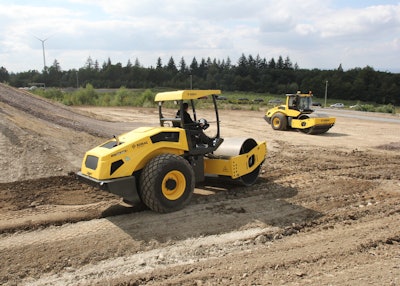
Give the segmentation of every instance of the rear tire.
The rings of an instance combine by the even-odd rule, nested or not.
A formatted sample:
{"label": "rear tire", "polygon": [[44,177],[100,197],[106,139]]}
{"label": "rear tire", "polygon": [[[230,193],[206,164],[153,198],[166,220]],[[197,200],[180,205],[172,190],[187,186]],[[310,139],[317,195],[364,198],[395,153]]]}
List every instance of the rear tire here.
{"label": "rear tire", "polygon": [[274,130],[286,130],[287,128],[287,117],[283,114],[281,113],[277,113],[273,115],[271,119],[271,125]]}
{"label": "rear tire", "polygon": [[162,213],[172,212],[182,209],[191,199],[194,189],[195,183],[193,170],[189,163],[182,157],[172,154],[162,154],[152,159],[144,168],[140,178],[140,195],[144,204],[154,211]]}

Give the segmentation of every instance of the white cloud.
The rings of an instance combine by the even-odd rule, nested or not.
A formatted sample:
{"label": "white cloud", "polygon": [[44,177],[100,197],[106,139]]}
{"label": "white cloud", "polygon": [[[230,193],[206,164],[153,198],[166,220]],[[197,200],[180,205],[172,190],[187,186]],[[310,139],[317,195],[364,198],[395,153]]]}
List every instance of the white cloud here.
{"label": "white cloud", "polygon": [[321,28],[321,36],[324,37],[354,36],[358,37],[363,36],[371,36],[371,33],[381,33],[385,34],[390,31],[395,31],[399,32],[400,22],[400,5],[394,6],[384,6],[373,6],[360,9],[348,9],[341,11],[332,12],[328,17],[324,18],[319,21],[319,25]]}
{"label": "white cloud", "polygon": [[241,54],[259,55],[268,59],[272,57],[287,56],[304,68],[336,68],[340,63],[349,68],[369,65],[381,69],[400,69],[400,64],[395,59],[399,51],[400,13],[400,4],[368,6],[362,1],[353,1],[351,7],[333,7],[340,1],[298,0],[283,0],[279,1],[265,0],[230,1],[214,0],[151,0],[143,1],[115,0],[111,1],[97,0],[41,1],[39,5],[33,1],[15,1],[16,4],[4,4],[0,1],[0,65],[4,66],[10,71],[22,71],[42,68],[42,45],[34,36],[43,39],[50,37],[45,43],[47,66],[57,59],[63,69],[81,68],[89,56],[101,63],[109,57],[113,63],[120,62],[124,64],[137,58],[145,66],[155,65],[157,58],[161,57],[165,64],[172,55],[177,63],[183,55],[188,64],[194,56],[199,60],[204,57],[223,59],[230,57],[234,63]]}

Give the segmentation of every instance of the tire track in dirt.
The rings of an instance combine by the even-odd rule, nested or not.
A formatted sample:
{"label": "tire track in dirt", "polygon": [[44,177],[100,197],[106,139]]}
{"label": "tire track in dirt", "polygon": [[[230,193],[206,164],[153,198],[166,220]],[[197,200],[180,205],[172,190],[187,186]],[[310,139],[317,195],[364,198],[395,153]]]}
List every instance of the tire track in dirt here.
{"label": "tire track in dirt", "polygon": [[[173,244],[127,256],[110,259],[94,264],[90,264],[76,270],[72,269],[53,275],[43,277],[35,281],[25,280],[30,285],[73,285],[77,283],[81,285],[89,285],[99,283],[126,280],[126,276],[131,275],[130,281],[134,280],[135,275],[143,275],[147,273],[152,273],[156,268],[158,273],[164,270],[197,263],[201,264],[206,261],[216,267],[220,266],[223,258],[225,265],[227,260],[232,261],[232,265],[237,265],[234,261],[236,256],[240,257],[247,253],[256,251],[260,255],[264,254],[268,255],[268,262],[264,261],[263,267],[290,269],[300,264],[311,263],[336,257],[346,257],[348,253],[368,250],[368,248],[378,244],[385,243],[393,237],[391,227],[400,229],[400,215],[390,216],[379,220],[380,227],[374,222],[372,226],[368,224],[336,225],[323,231],[312,231],[298,234],[297,237],[289,236],[276,240],[266,239],[276,232],[278,228],[254,228],[217,235],[211,235],[204,237],[187,239]],[[168,283],[168,278],[174,280],[176,276],[174,272],[162,277],[163,283]],[[313,248],[326,248],[324,253],[314,254]],[[150,285],[158,280],[153,274]],[[396,235],[396,239],[400,239],[400,230]],[[284,261],[281,253],[286,253]],[[186,276],[184,281],[188,281],[190,277]],[[288,249],[293,251],[287,254]],[[374,234],[379,231],[379,235]]]}
{"label": "tire track in dirt", "polygon": [[[8,136],[5,135],[5,128],[1,123],[0,125],[0,150],[9,150],[8,146],[10,146],[10,142]],[[7,168],[7,159],[4,157],[6,156],[0,156],[0,161],[1,171],[5,173],[5,176],[9,177],[11,176],[13,171],[12,168]]]}
{"label": "tire track in dirt", "polygon": [[[1,175],[2,177],[11,178],[13,177],[16,178],[23,172],[23,168],[24,164],[21,164],[21,156],[15,157],[14,154],[20,154],[24,152],[23,144],[20,140],[20,136],[17,135],[11,128],[7,126],[7,123],[4,118],[2,113],[2,118],[0,118],[0,149],[2,153],[0,157]],[[0,180],[1,183],[1,177]]]}
{"label": "tire track in dirt", "polygon": [[[115,285],[128,285],[128,282],[149,285],[192,285],[193,281],[201,285],[204,280],[211,285],[221,284],[229,285],[234,281],[239,284],[254,285],[306,285],[336,284],[335,280],[347,285],[363,285],[372,281],[385,285],[395,285],[399,278],[396,273],[400,259],[399,231],[394,237],[391,227],[399,227],[399,214],[394,216],[382,218],[376,221],[372,217],[359,223],[355,222],[351,225],[334,224],[329,227],[312,229],[297,234],[276,239],[259,239],[263,235],[244,241],[236,241],[236,247],[230,248],[225,246],[220,248],[218,255],[212,255],[210,260],[196,262],[196,269],[189,264],[185,267],[170,267],[145,274],[135,274],[108,282]],[[363,267],[370,270],[374,273],[373,265],[379,265],[379,261],[386,268],[379,267],[380,274],[377,281],[375,276],[368,276]],[[382,247],[385,251],[386,259],[375,260],[374,256]],[[351,271],[355,266],[360,269]],[[318,265],[310,269],[309,265]]]}
{"label": "tire track in dirt", "polygon": [[[57,273],[66,271],[65,280],[76,269],[83,267],[89,271],[89,279],[84,273],[82,283],[87,279],[94,281],[99,277],[107,281],[107,277],[92,271],[107,258],[109,253],[121,253],[117,256],[125,262],[126,256],[145,253],[149,250],[160,248],[162,253],[159,257],[165,257],[164,248],[192,238],[199,238],[246,230],[256,228],[269,229],[274,226],[272,234],[266,234],[266,240],[296,235],[304,231],[315,230],[322,240],[325,235],[323,230],[328,230],[342,224],[343,220],[338,220],[335,216],[321,217],[312,210],[301,207],[300,201],[295,200],[289,203],[295,197],[292,191],[278,195],[282,189],[270,183],[271,187],[265,190],[261,183],[256,189],[244,188],[232,193],[219,192],[206,200],[201,197],[181,212],[161,215],[149,211],[74,224],[48,228],[34,232],[34,240],[30,232],[5,237],[0,242],[5,248],[0,251],[6,262],[13,258],[7,254],[16,252],[33,253],[38,260],[46,259],[47,263],[58,265],[51,268],[57,269]],[[382,219],[380,214],[384,205],[378,205],[368,208],[377,208],[375,212],[369,212],[361,216],[357,216],[344,225],[351,225],[375,219]],[[44,244],[50,253],[56,253],[66,246],[68,254],[64,253],[65,261],[74,261],[66,264],[56,255],[53,262],[46,255],[38,256]],[[151,271],[152,267],[146,268],[149,263],[156,263],[153,267],[159,266],[157,272],[165,267],[164,262],[156,261],[152,251],[148,261],[138,268],[148,269],[144,273]],[[54,278],[49,271],[42,270],[38,272],[33,265],[28,266],[29,276],[38,278],[47,273]],[[347,212],[346,208],[338,208],[336,216]],[[79,260],[83,247],[92,245],[84,251],[83,260]],[[189,264],[194,262],[178,256],[184,263]],[[142,273],[135,272],[137,268],[126,268],[129,273]],[[171,261],[171,267],[176,267],[182,264]],[[16,266],[23,262],[15,259]],[[388,216],[398,216],[399,212]],[[369,215],[378,214],[379,218]],[[207,261],[213,261],[211,255]],[[202,263],[199,258],[195,263]],[[114,277],[121,277],[117,272]],[[204,246],[206,252],[211,250]]]}
{"label": "tire track in dirt", "polygon": [[[239,232],[261,227],[266,229],[268,223],[276,224],[275,229],[282,227],[281,220],[282,215],[287,214],[285,224],[290,225],[290,218],[308,217],[312,211],[274,199],[282,196],[269,194],[270,199],[265,199],[259,190],[253,194],[249,188],[247,191],[239,192],[237,197],[232,194],[230,199],[226,199],[227,194],[221,193],[206,200],[198,199],[182,211],[163,215],[148,211],[71,224],[66,224],[59,227],[49,227],[42,230],[3,235],[0,239],[0,255],[3,259],[0,263],[0,268],[5,270],[7,265],[8,273],[2,272],[0,276],[15,281],[12,274],[23,264],[26,268],[25,275],[37,278],[54,269],[59,272],[68,267],[78,267],[104,260],[114,253],[118,256],[142,252],[146,250],[173,244],[177,241],[198,237],[234,232],[239,228]],[[52,266],[48,271],[41,261],[46,261]],[[44,268],[38,269],[38,260]],[[26,257],[36,257],[34,262]],[[58,253],[53,256],[48,256],[48,253]],[[42,252],[45,245],[46,252]],[[13,265],[8,264],[13,260]]]}
{"label": "tire track in dirt", "polygon": [[[38,285],[67,285],[104,283],[104,280],[111,281],[133,273],[140,274],[152,271],[156,269],[165,269],[169,267],[173,267],[187,265],[194,262],[198,263],[207,260],[224,256],[237,249],[238,241],[252,239],[273,230],[266,228],[254,228],[243,231],[239,231],[216,235],[212,235],[202,238],[197,238],[189,239],[161,248],[157,248],[128,256],[103,261],[97,264],[84,266],[77,273],[72,269],[64,273],[42,278],[36,281],[30,282],[28,278],[26,283],[33,286]],[[231,247],[223,247],[229,243]],[[207,248],[207,252],[204,252],[203,248]]]}
{"label": "tire track in dirt", "polygon": [[118,203],[119,199],[114,201],[109,201],[78,206],[53,205],[37,206],[32,205],[31,209],[27,209],[17,212],[11,212],[3,214],[0,220],[0,233],[11,233],[20,230],[29,230],[40,229],[49,226],[57,226],[69,223],[73,223],[81,221],[85,221],[95,219],[102,217],[102,212],[106,210],[114,204]]}
{"label": "tire track in dirt", "polygon": [[[240,190],[233,194],[222,193],[213,195],[212,198],[202,196],[198,196],[188,208],[181,211],[161,215],[148,210],[131,214],[107,217],[106,219],[93,220],[63,227],[46,228],[38,231],[33,240],[29,232],[21,234],[18,239],[11,235],[9,239],[3,240],[0,249],[4,249],[8,247],[24,246],[51,241],[56,237],[64,238],[69,237],[69,232],[73,233],[74,225],[83,232],[75,232],[76,236],[85,235],[101,229],[106,229],[111,232],[121,230],[139,240],[148,241],[155,239],[163,243],[173,238],[183,239],[204,234],[214,234],[232,230],[236,228],[244,228],[249,224],[273,224],[283,215],[276,213],[277,209],[286,214],[288,218],[302,217],[303,219],[308,216],[317,217],[318,213],[284,202],[285,193],[279,195],[277,190],[260,189],[256,191]],[[80,209],[86,214],[88,209],[100,209],[101,206],[110,208],[111,202],[106,202],[89,205],[79,206],[64,206],[65,210],[69,208]],[[211,220],[215,216],[223,217],[225,226],[220,225],[220,222]],[[192,223],[196,223],[200,229],[192,229]],[[177,226],[170,222],[181,221],[181,225]],[[208,228],[205,233],[203,228],[206,224]],[[48,210],[57,206],[48,206]],[[107,214],[107,208],[101,212]]]}

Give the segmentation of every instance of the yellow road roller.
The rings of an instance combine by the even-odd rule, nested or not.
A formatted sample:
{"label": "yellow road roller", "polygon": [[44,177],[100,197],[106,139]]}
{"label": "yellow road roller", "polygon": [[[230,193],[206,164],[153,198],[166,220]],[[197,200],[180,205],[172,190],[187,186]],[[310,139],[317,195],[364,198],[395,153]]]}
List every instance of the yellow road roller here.
{"label": "yellow road roller", "polygon": [[324,114],[316,113],[312,108],[312,93],[304,94],[298,92],[295,94],[286,94],[286,101],[285,105],[276,106],[268,110],[265,115],[264,118],[271,126],[274,130],[282,130],[295,129],[303,133],[316,135],[324,133],[334,126],[336,120],[334,117],[330,117]]}
{"label": "yellow road roller", "polygon": [[[220,123],[216,99],[221,92],[220,90],[181,90],[157,93],[154,100],[158,103],[158,109],[160,126],[139,128],[112,138],[100,145],[86,152],[82,162],[81,169],[77,174],[80,179],[103,190],[113,193],[132,203],[144,203],[147,207],[156,212],[165,213],[179,210],[189,203],[196,184],[204,181],[207,176],[228,178],[247,186],[254,184],[258,178],[261,166],[265,159],[267,150],[265,141],[259,142],[251,138],[221,138],[220,133]],[[203,118],[197,118],[195,105],[200,100],[205,100],[209,105],[211,101],[215,111],[215,121],[209,121]],[[170,106],[177,106],[173,110]],[[213,132],[212,136],[206,132]]]}

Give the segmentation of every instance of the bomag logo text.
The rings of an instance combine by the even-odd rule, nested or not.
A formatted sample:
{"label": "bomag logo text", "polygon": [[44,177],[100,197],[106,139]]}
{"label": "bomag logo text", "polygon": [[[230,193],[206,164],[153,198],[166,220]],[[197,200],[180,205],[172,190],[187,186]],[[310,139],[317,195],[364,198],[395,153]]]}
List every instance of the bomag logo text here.
{"label": "bomag logo text", "polygon": [[144,146],[148,144],[148,142],[146,141],[138,143],[137,142],[136,147],[138,147],[139,148]]}

